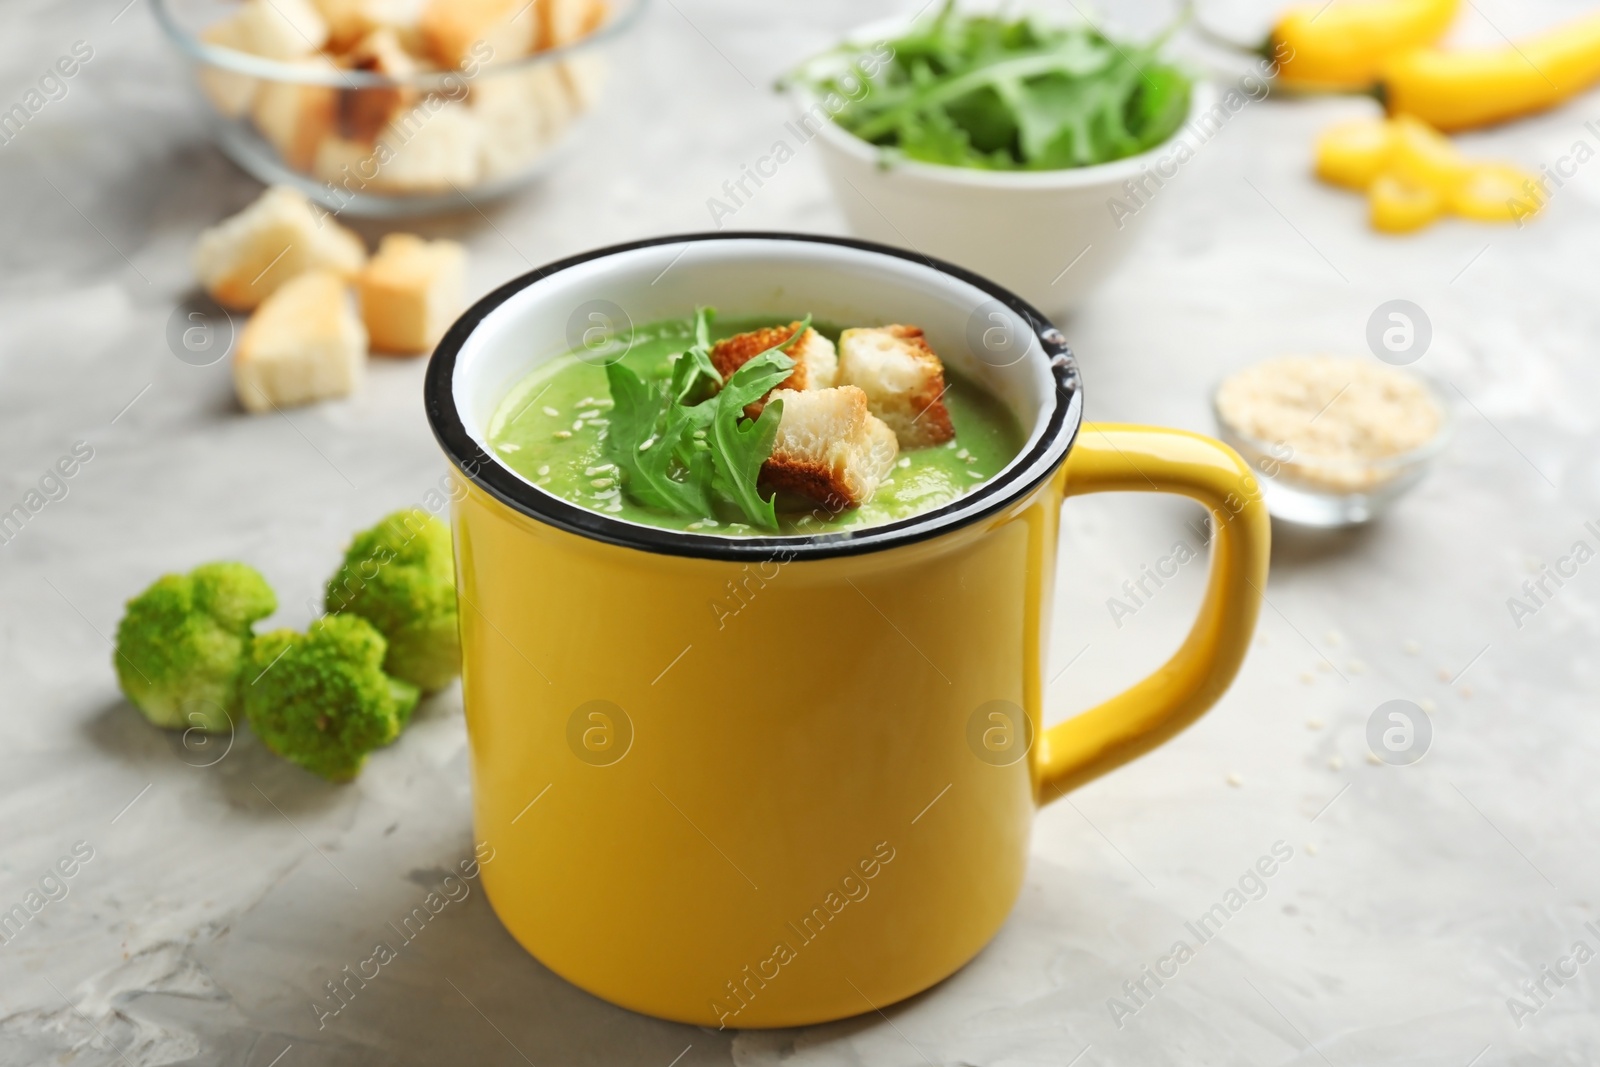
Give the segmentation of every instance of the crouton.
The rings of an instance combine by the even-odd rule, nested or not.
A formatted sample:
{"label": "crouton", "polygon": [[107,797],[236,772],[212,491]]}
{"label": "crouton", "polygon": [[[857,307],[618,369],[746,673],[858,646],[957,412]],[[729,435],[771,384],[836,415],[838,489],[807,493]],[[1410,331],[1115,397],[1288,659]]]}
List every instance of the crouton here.
{"label": "crouton", "polygon": [[595,30],[606,20],[606,6],[603,0],[539,0],[539,34],[537,47],[541,49],[558,48],[579,40]]}
{"label": "crouton", "polygon": [[273,293],[253,314],[241,332],[234,361],[234,377],[238,398],[247,411],[260,412],[350,394],[361,381],[366,358],[367,338],[363,326],[350,307],[345,279],[336,273],[318,270],[302,274]]}
{"label": "crouton", "polygon": [[846,329],[841,335],[839,347],[838,382],[857,386],[866,394],[871,411],[893,429],[902,448],[916,448],[943,443],[956,435],[942,398],[946,388],[942,363],[927,343],[921,328],[905,325],[892,325],[879,328]]}
{"label": "crouton", "polygon": [[[838,368],[838,359],[833,343],[809,326],[804,335],[785,349],[784,354],[795,361],[794,370],[774,389],[809,390],[827,389],[835,384]],[[714,366],[725,380],[752,358],[792,337],[801,324],[796,321],[784,326],[772,326],[735,335],[717,342],[713,347],[711,358]],[[746,406],[746,414],[753,418],[759,416],[767,397],[763,397]]]}
{"label": "crouton", "polygon": [[[251,115],[257,129],[291,169],[309,171],[319,144],[334,128],[337,100],[340,90],[328,85],[300,84],[290,81],[264,80],[252,102]],[[333,63],[323,55],[301,60],[296,64],[312,69],[335,70]]]}
{"label": "crouton", "polygon": [[595,106],[609,73],[609,67],[605,58],[598,54],[591,52],[575,55],[559,62],[561,76],[576,109],[580,113],[586,112]]}
{"label": "crouton", "polygon": [[397,354],[414,354],[430,352],[464,305],[465,249],[455,242],[444,240],[430,242],[410,234],[395,233],[384,237],[376,254],[357,280],[364,322],[373,349]]}
{"label": "crouton", "polygon": [[360,238],[328,217],[319,220],[304,194],[289,187],[271,187],[244,211],[201,233],[195,248],[194,263],[198,278],[211,296],[229,308],[246,310],[254,307],[283,284],[298,275],[312,269],[327,269],[345,277],[353,277],[365,263],[366,253]]}
{"label": "crouton", "polygon": [[804,495],[835,511],[867,502],[893,467],[899,450],[893,430],[869,412],[866,395],[854,386],[808,390],[776,389],[768,399],[782,401],[782,413],[773,450],[762,469],[761,481],[768,486]]}
{"label": "crouton", "polygon": [[[340,136],[371,144],[382,129],[402,111],[413,106],[418,100],[417,90],[395,85],[342,90],[338,97],[337,120]],[[415,75],[419,65],[406,51],[393,29],[378,29],[362,38],[345,56],[352,69],[403,79]]]}
{"label": "crouton", "polygon": [[[257,80],[250,76],[234,73],[208,63],[197,64],[197,77],[202,90],[221,114],[228,118],[238,118],[248,113],[257,91]],[[211,25],[200,33],[201,40],[210,45],[247,53],[250,48],[250,34],[243,18],[236,15]]]}
{"label": "crouton", "polygon": [[483,132],[478,116],[463,102],[443,102],[437,110],[429,111],[427,105],[420,105],[398,115],[378,136],[377,175],[369,187],[378,191],[449,193],[453,187],[468,188],[478,183],[482,172],[481,152]]}
{"label": "crouton", "polygon": [[316,53],[329,42],[329,26],[310,0],[248,0],[239,11],[237,18],[248,41],[245,51],[276,60],[294,60]]}
{"label": "crouton", "polygon": [[419,24],[423,0],[312,0],[329,27],[329,49],[336,52],[346,52],[371,33],[381,30],[392,31],[410,52],[421,53],[422,46]]}
{"label": "crouton", "polygon": [[420,26],[425,49],[439,65],[447,69],[460,69],[469,59],[484,63],[509,61],[530,54],[537,43],[538,15],[532,0],[429,0],[421,15]]}
{"label": "crouton", "polygon": [[482,125],[481,162],[485,182],[520,175],[563,133],[574,114],[574,104],[556,64],[540,63],[527,70],[511,70],[481,75],[473,84],[470,107]]}

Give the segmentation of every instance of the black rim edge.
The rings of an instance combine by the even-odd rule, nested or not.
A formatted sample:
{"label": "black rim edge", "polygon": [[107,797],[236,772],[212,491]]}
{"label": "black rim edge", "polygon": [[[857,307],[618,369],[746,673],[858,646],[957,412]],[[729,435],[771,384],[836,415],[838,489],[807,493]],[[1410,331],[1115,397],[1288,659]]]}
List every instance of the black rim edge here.
{"label": "black rim edge", "polygon": [[[425,411],[436,439],[452,464],[471,481],[519,513],[563,531],[611,545],[653,553],[716,560],[818,559],[862,554],[912,544],[958,530],[996,513],[1042,484],[1064,460],[1082,422],[1082,390],[1076,362],[1061,332],[1037,309],[1017,295],[982,276],[945,261],[885,245],[856,239],[779,231],[719,231],[668,235],[606,246],[546,264],[505,283],[476,302],[452,324],[431,355],[424,384]],[[733,240],[767,240],[834,245],[917,262],[965,282],[999,300],[1028,323],[1049,361],[1057,402],[1035,446],[1013,460],[1008,470],[950,504],[895,522],[836,534],[732,538],[638,525],[585,509],[532,486],[478,446],[459,417],[453,397],[454,368],[461,348],[480,323],[510,297],[531,285],[577,265],[635,250],[669,244]],[[940,522],[957,512],[967,512],[954,522]]]}

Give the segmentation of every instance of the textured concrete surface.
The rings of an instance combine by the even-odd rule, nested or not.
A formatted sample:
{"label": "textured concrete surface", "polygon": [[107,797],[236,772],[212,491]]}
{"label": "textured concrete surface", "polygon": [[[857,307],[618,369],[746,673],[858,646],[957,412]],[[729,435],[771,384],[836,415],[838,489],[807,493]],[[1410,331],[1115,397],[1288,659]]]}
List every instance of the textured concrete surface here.
{"label": "textured concrete surface", "polygon": [[[1575,942],[1597,952],[1597,562],[1584,565],[1518,627],[1506,604],[1600,520],[1594,279],[1600,164],[1584,164],[1526,230],[1447,223],[1403,241],[1370,234],[1360,201],[1306,177],[1311,136],[1362,100],[1251,102],[1159,195],[1148,239],[1066,329],[1081,357],[1091,417],[1209,429],[1208,388],[1230,369],[1285,351],[1364,354],[1367,316],[1401,297],[1426,309],[1435,339],[1420,365],[1461,399],[1457,437],[1432,478],[1374,527],[1322,538],[1280,529],[1258,641],[1239,682],[1214,712],[1168,747],[1040,813],[1026,889],[1009,926],[969,968],[906,1005],[804,1032],[717,1034],[638,1017],[569,988],[511,942],[471,881],[337,1017],[317,1026],[323,988],[472,852],[460,694],[440,694],[352,786],[330,787],[275,759],[244,733],[228,748],[187,746],[150,728],[117,695],[107,642],[125,599],[157,574],[221,556],[257,563],[282,594],[281,623],[299,626],[349,532],[424,494],[446,471],[422,417],[421,362],[378,364],[359,397],[282,416],[247,417],[235,408],[225,363],[199,369],[174,359],[163,339],[169,314],[191,287],[187,251],[198,230],[253,198],[257,188],[210,147],[144,0],[59,5],[11,0],[0,55],[0,106],[10,106],[76,40],[91,44],[94,58],[0,155],[0,508],[10,508],[80,441],[94,454],[0,553],[0,909],[54,895],[0,950],[0,1062],[8,1064],[749,1064],[1582,1064],[1600,1060],[1600,962],[1577,962]],[[651,11],[616,94],[568,165],[525,196],[422,226],[470,243],[474,293],[559,255],[642,235],[710,227],[707,199],[771,144],[788,112],[767,87],[780,70],[885,5],[664,0]],[[1199,597],[1200,566],[1187,567],[1132,616],[1114,620],[1106,602],[1181,539],[1195,544],[1194,513],[1174,501],[1096,498],[1067,506],[1049,701],[1058,718],[1118,690],[1175,647]],[[726,224],[838,232],[842,225],[812,155],[803,151]],[[1475,151],[1555,167],[1600,115],[1592,95],[1561,111],[1464,141]],[[1419,764],[1395,768],[1366,760],[1368,717],[1397,696],[1432,707],[1433,747]],[[1554,20],[1562,9],[1492,0],[1469,11],[1463,33],[1489,42]],[[1185,926],[1230,894],[1275,843],[1292,853],[1204,945]],[[1162,986],[1126,993],[1181,940],[1193,950]],[[75,847],[92,855],[62,884],[42,880]]]}

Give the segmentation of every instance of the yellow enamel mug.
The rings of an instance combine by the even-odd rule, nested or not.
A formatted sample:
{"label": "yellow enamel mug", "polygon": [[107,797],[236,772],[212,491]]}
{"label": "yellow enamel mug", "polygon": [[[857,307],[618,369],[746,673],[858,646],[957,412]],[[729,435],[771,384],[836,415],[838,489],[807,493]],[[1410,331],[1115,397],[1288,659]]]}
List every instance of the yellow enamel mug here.
{"label": "yellow enamel mug", "polygon": [[[473,306],[440,344],[427,371],[426,408],[439,441],[468,484],[454,511],[476,835],[495,850],[481,877],[494,910],[514,937],[550,969],[594,995],[649,1015],[715,1027],[781,1027],[849,1017],[914,995],[961,968],[1001,927],[1022,885],[1034,808],[1171,738],[1215,702],[1238,670],[1254,627],[1269,554],[1269,524],[1249,468],[1224,444],[1180,431],[1083,423],[1079,373],[1060,333],[1018,297],[962,269],[866,242],[787,234],[703,234],[651,240],[580,255],[520,277]],[[821,322],[919,324],[948,364],[1008,402],[1029,434],[1023,450],[1003,472],[952,504],[904,522],[820,537],[742,538],[648,528],[561,502],[494,461],[484,435],[495,405],[539,362],[569,350],[595,313],[650,323],[708,303],[736,316],[812,314]],[[1161,491],[1198,499],[1214,516],[1213,560],[1201,614],[1181,648],[1160,670],[1118,697],[1043,730],[1045,657],[1061,504],[1068,495],[1107,491]]]}

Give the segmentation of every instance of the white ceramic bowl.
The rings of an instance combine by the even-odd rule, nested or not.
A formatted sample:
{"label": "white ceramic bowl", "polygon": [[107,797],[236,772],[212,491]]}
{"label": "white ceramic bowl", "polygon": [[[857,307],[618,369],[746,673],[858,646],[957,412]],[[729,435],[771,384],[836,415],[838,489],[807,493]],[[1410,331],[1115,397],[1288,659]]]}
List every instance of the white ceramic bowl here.
{"label": "white ceramic bowl", "polygon": [[[1174,161],[1175,137],[1142,154],[1095,166],[1045,171],[990,171],[901,160],[885,163],[884,150],[851,134],[830,120],[815,121],[827,112],[808,94],[799,90],[794,97],[802,116],[809,114],[830,183],[852,230],[860,236],[951,261],[993,279],[1051,315],[1072,312],[1094,286],[1123,260],[1151,214],[1168,195],[1162,185],[1181,179],[1182,166]],[[1177,137],[1216,102],[1216,93],[1207,83],[1195,83],[1190,112]],[[891,39],[906,29],[903,21],[870,24],[848,36],[854,42]],[[1173,173],[1168,177],[1146,178],[1140,199],[1131,198],[1125,185],[1160,167]],[[1112,211],[1114,198],[1131,208],[1131,212]]]}

